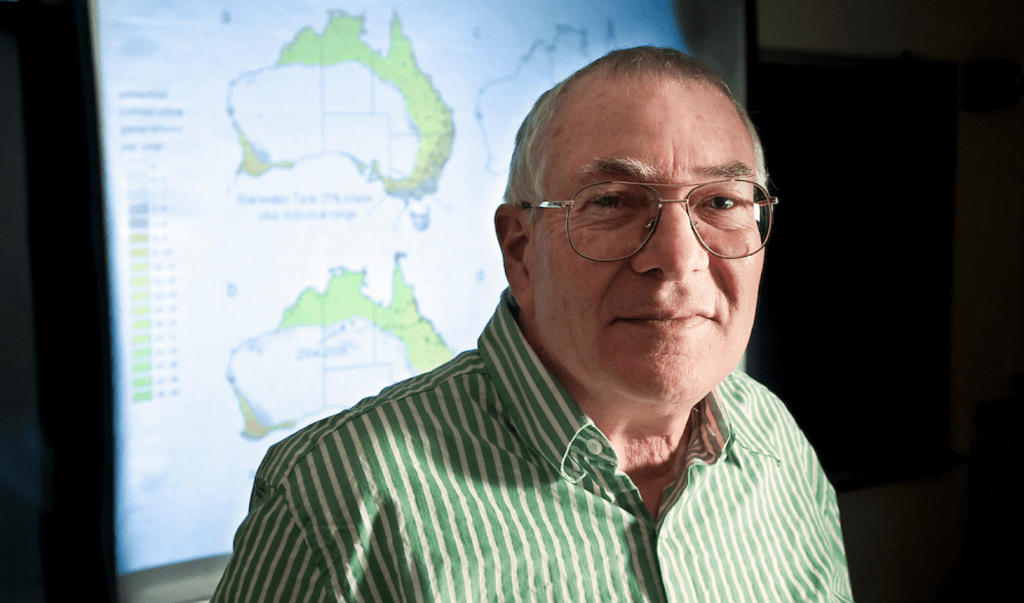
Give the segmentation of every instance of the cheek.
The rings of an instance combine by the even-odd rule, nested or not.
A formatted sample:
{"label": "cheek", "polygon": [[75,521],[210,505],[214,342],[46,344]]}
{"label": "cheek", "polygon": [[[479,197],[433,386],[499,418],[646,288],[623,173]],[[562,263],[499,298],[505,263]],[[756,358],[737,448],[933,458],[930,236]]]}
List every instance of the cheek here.
{"label": "cheek", "polygon": [[509,281],[522,312],[529,320],[534,321],[539,317],[538,312],[543,312],[544,304],[540,301],[545,299],[549,293],[549,268],[545,260],[549,255],[548,235],[541,223],[528,225],[529,234],[522,253],[522,269],[516,271],[516,282]]}
{"label": "cheek", "polygon": [[754,320],[760,283],[762,261],[759,257],[758,260],[736,270],[727,281],[729,287],[726,292],[731,307],[734,313],[735,327],[742,329],[744,338],[748,336]]}
{"label": "cheek", "polygon": [[538,324],[557,337],[561,345],[576,348],[585,347],[584,342],[593,338],[595,308],[600,304],[601,292],[594,288],[596,279],[589,266],[583,265],[584,260],[567,247],[563,249],[554,244],[548,251],[550,260],[539,266],[541,277],[537,280],[536,295]]}
{"label": "cheek", "polygon": [[721,260],[714,273],[714,278],[722,296],[729,309],[731,320],[746,323],[752,321],[755,312],[763,260],[756,256],[740,260]]}
{"label": "cheek", "polygon": [[579,283],[571,272],[566,270],[564,265],[555,260],[542,263],[538,267],[538,278],[536,282],[536,296],[538,323],[553,331],[567,329],[571,323],[577,306],[575,286]]}
{"label": "cheek", "polygon": [[521,303],[522,307],[533,317],[542,337],[546,339],[565,326],[566,289],[572,284],[561,265],[563,252],[554,238],[560,234],[564,238],[564,231],[560,231],[547,224],[542,223],[535,226],[534,235],[527,253],[527,264],[529,272],[529,288],[531,295],[529,307]]}

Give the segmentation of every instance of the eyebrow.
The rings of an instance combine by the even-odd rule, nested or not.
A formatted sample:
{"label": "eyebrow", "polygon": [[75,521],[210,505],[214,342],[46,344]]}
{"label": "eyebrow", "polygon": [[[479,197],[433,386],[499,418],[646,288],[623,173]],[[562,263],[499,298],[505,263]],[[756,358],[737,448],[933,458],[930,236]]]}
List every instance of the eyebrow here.
{"label": "eyebrow", "polygon": [[712,166],[704,168],[700,171],[701,175],[710,178],[732,178],[752,176],[755,172],[751,167],[739,161],[734,161],[718,166]]}
{"label": "eyebrow", "polygon": [[657,179],[660,173],[658,169],[640,160],[632,158],[599,158],[584,167],[583,173],[590,175],[618,175],[630,177],[634,179],[651,181]]}
{"label": "eyebrow", "polygon": [[[625,176],[633,179],[650,182],[657,182],[663,174],[659,169],[641,160],[633,158],[599,158],[584,167],[583,173],[590,175]],[[752,176],[756,173],[753,168],[740,161],[734,161],[723,164],[701,168],[698,172],[703,178],[720,179],[727,179]]]}

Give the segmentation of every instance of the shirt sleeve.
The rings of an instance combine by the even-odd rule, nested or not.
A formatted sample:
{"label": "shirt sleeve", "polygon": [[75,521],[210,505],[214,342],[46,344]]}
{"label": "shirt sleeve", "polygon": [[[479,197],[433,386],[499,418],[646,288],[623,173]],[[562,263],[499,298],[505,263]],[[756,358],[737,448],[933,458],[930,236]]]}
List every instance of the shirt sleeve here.
{"label": "shirt sleeve", "polygon": [[310,547],[302,526],[298,523],[284,496],[278,492],[270,491],[252,509],[237,531],[234,541],[234,552],[210,603],[253,603],[274,602],[319,603],[335,599],[331,593],[328,576],[321,569],[318,562],[319,557]]}
{"label": "shirt sleeve", "polygon": [[805,471],[809,477],[809,484],[815,494],[815,499],[821,512],[815,518],[819,525],[818,529],[824,537],[823,546],[832,562],[830,580],[830,599],[837,602],[852,603],[853,599],[837,495],[824,470],[812,446],[802,437],[802,453]]}
{"label": "shirt sleeve", "polygon": [[[734,373],[723,385],[723,400],[729,411],[730,424],[736,433],[739,446],[775,459],[782,485],[774,501],[779,503],[777,516],[784,533],[802,533],[805,539],[799,543],[806,566],[800,571],[811,580],[805,583],[803,599],[836,603],[852,602],[853,598],[837,496],[812,445],[782,401],[765,387],[744,374]],[[786,569],[796,571],[791,560]]]}

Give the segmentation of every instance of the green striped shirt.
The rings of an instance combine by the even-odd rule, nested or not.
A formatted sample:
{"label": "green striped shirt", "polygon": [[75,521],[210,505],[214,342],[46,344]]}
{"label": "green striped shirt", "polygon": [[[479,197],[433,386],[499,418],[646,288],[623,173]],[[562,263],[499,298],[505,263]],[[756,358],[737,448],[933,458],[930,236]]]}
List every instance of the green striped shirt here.
{"label": "green striped shirt", "polygon": [[213,598],[214,602],[295,601],[687,601],[852,601],[835,494],[813,451],[780,400],[741,372],[732,374],[696,407],[697,421],[679,478],[667,490],[656,522],[647,511],[632,480],[620,471],[611,445],[528,347],[506,303],[502,303],[479,339],[479,346],[433,371],[395,385],[351,409],[306,428],[271,448],[257,473],[249,513],[236,534],[232,559]]}

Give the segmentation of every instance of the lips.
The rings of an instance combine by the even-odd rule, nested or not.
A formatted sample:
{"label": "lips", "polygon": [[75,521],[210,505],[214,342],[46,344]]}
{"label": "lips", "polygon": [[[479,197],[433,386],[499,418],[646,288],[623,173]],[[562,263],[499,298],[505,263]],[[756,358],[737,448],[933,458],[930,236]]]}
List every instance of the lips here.
{"label": "lips", "polygon": [[674,308],[664,310],[657,309],[653,310],[643,310],[641,311],[633,310],[618,317],[614,320],[629,321],[683,321],[696,318],[702,318],[709,319],[713,313],[699,308]]}
{"label": "lips", "polygon": [[648,314],[633,316],[616,318],[613,322],[620,322],[632,324],[643,325],[686,326],[698,324],[711,319],[706,314],[699,313]]}

